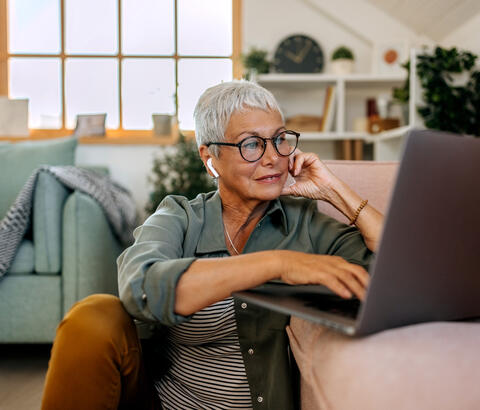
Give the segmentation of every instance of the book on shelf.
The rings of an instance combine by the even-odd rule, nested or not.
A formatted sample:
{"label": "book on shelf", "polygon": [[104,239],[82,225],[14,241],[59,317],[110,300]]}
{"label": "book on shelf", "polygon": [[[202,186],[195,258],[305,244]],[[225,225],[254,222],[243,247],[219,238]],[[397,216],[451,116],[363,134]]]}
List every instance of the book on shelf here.
{"label": "book on shelf", "polygon": [[324,132],[329,132],[333,130],[333,120],[335,111],[336,91],[336,85],[330,85],[326,88],[325,97],[323,111],[321,131]]}
{"label": "book on shelf", "polygon": [[322,117],[309,115],[300,114],[296,115],[290,117],[286,119],[286,128],[288,129],[295,130],[301,132],[316,132],[321,131],[322,121]]}

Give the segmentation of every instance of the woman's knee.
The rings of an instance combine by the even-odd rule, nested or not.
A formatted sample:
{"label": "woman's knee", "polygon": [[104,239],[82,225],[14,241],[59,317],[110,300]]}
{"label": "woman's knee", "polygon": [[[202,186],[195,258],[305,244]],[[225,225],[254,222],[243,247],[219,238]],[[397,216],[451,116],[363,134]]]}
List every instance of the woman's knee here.
{"label": "woman's knee", "polygon": [[63,334],[68,333],[69,339],[76,338],[83,341],[89,341],[97,343],[107,341],[111,341],[117,338],[131,338],[136,337],[136,329],[132,319],[124,308],[119,298],[113,295],[105,294],[93,294],[75,303],[58,326],[57,333],[57,338]]}

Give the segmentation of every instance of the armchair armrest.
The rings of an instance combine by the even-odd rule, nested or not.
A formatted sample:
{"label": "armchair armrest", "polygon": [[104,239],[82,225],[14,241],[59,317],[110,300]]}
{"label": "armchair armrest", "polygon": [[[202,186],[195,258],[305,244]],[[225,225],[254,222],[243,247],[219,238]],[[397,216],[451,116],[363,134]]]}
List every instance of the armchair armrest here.
{"label": "armchair armrest", "polygon": [[[45,172],[39,174],[34,194],[33,211],[33,240],[35,248],[35,271],[39,274],[59,274],[62,266],[62,221],[63,217],[62,212],[67,197],[71,194],[72,190],[66,187],[53,176]],[[108,175],[109,171],[107,167],[97,166],[84,166],[83,168],[92,170],[103,174]]]}
{"label": "armchair armrest", "polygon": [[102,209],[96,201],[87,195],[75,191],[67,200],[63,212],[63,257],[62,266],[64,305],[64,314],[77,301],[93,293],[103,293],[118,294],[116,259],[122,250],[122,246],[114,235]]}
{"label": "armchair armrest", "polygon": [[33,238],[35,253],[35,271],[39,274],[57,274],[61,271],[62,249],[62,212],[65,202],[71,191],[50,174],[43,172],[39,174],[33,200]]}

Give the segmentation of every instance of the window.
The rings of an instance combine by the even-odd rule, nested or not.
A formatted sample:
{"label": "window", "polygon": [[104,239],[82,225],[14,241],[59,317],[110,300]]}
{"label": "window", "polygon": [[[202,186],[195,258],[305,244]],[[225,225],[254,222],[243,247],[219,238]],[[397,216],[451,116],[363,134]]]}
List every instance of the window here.
{"label": "window", "polygon": [[180,128],[184,130],[193,130],[193,108],[201,92],[211,85],[240,76],[240,0],[0,0],[0,94],[8,94],[10,98],[29,98],[29,127],[46,135],[54,135],[74,128],[77,114],[107,113],[107,134],[116,136],[141,135],[152,130],[152,113],[177,114]]}

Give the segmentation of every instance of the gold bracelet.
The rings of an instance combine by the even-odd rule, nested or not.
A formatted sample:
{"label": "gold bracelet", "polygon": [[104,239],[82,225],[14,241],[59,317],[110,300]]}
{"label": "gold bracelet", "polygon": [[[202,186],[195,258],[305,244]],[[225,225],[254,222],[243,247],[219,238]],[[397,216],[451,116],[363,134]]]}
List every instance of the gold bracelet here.
{"label": "gold bracelet", "polygon": [[352,225],[354,225],[356,222],[359,215],[363,208],[367,205],[368,201],[367,199],[366,199],[362,201],[357,209],[353,218],[351,219],[349,224]]}

